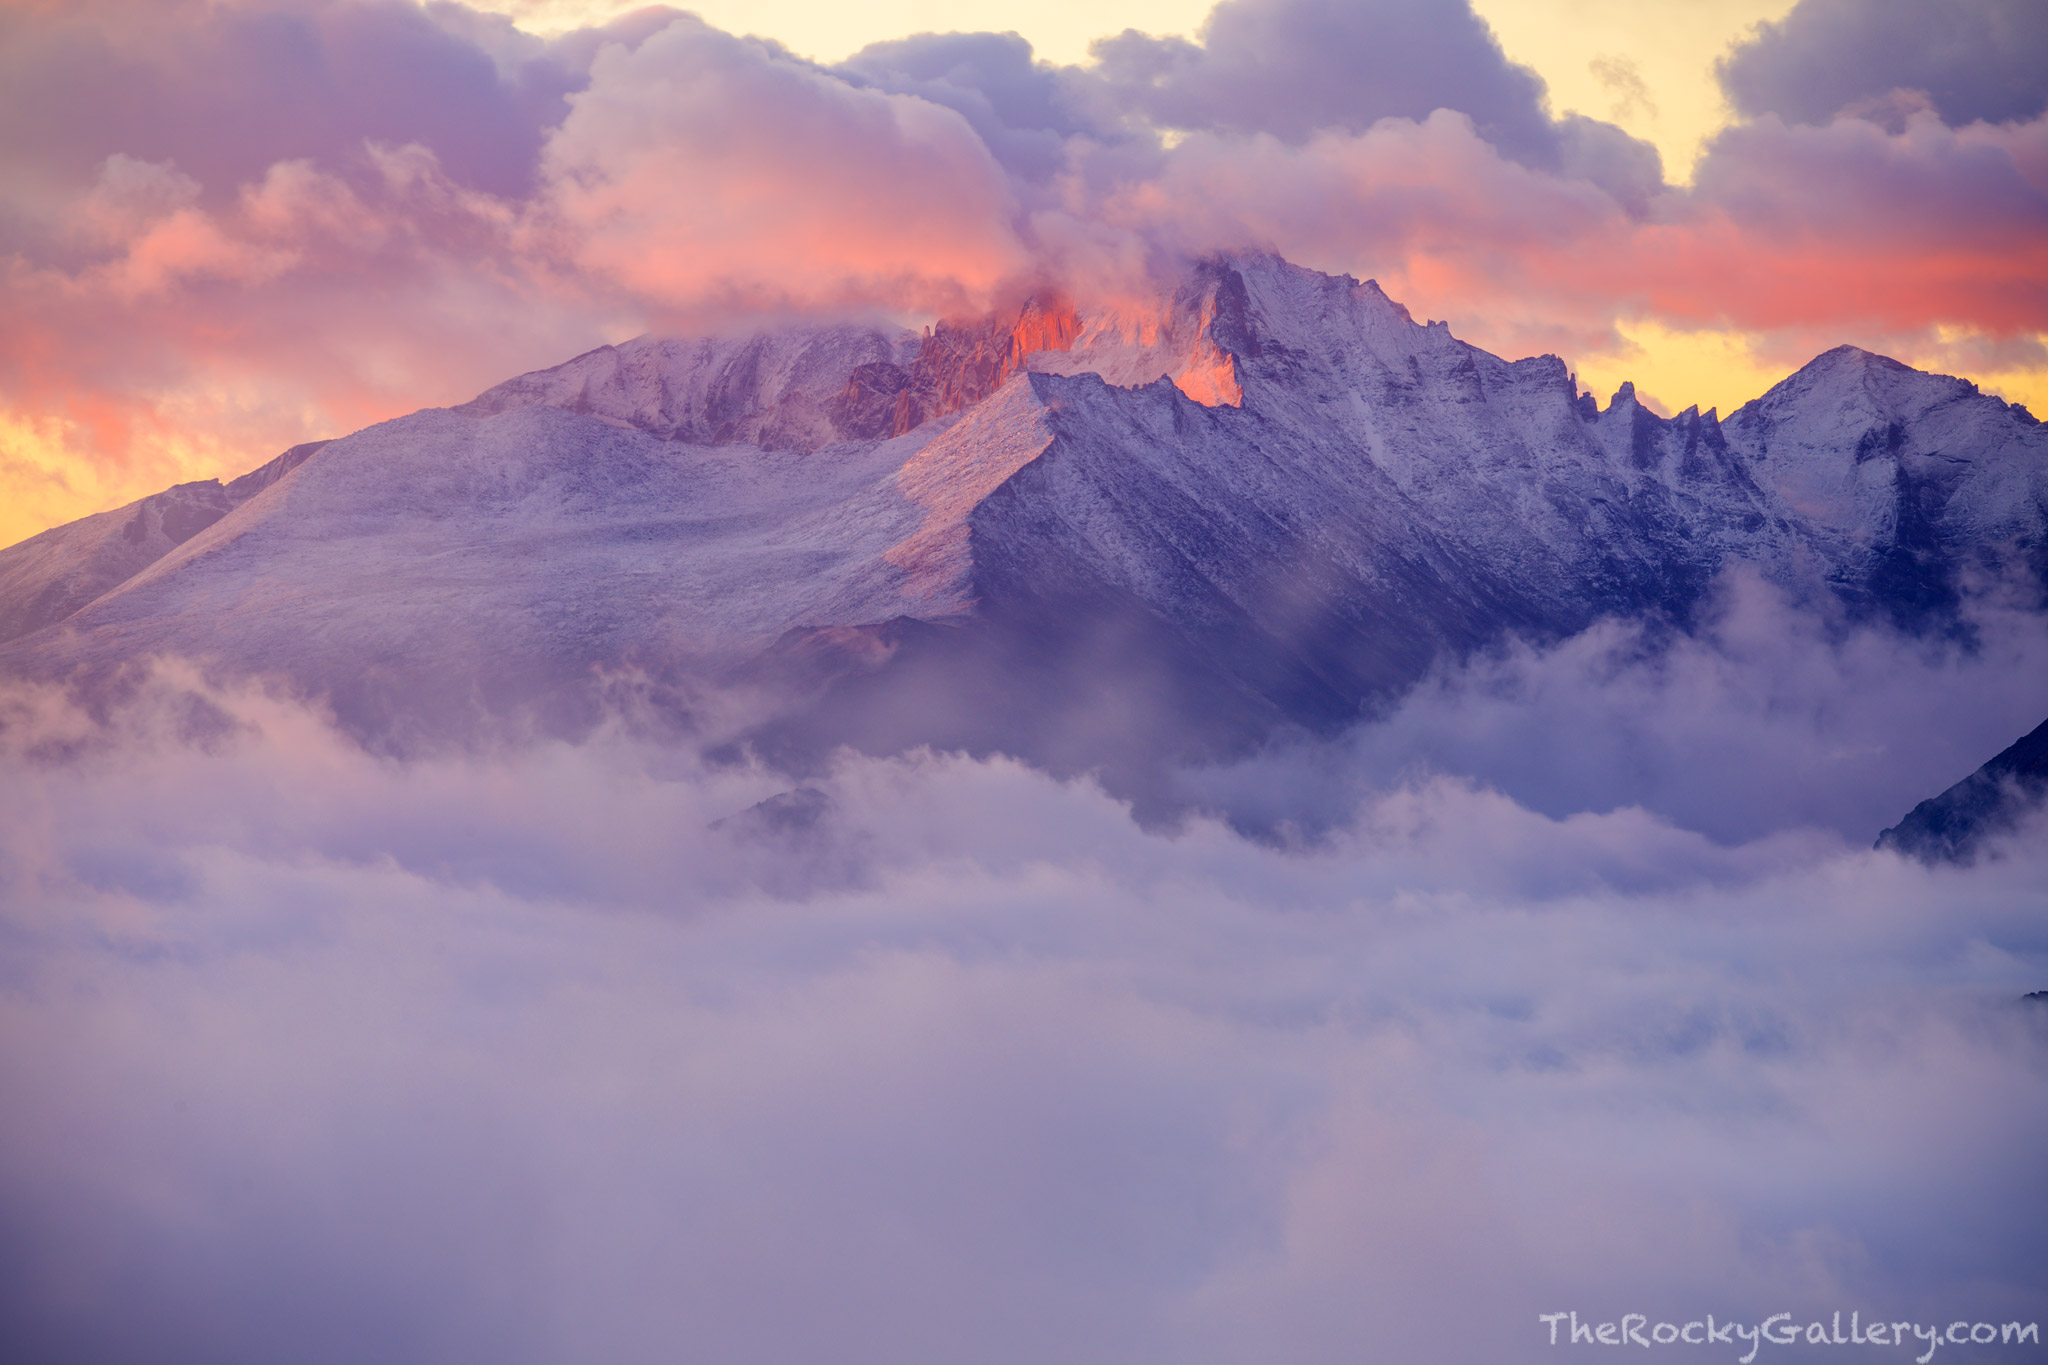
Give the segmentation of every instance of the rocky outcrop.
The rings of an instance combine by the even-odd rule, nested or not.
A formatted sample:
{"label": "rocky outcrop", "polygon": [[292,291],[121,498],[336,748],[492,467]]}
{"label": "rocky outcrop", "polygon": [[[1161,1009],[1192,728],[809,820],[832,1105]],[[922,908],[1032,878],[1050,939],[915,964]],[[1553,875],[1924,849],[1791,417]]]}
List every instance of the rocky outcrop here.
{"label": "rocky outcrop", "polygon": [[834,411],[842,431],[850,437],[902,436],[931,420],[961,412],[993,395],[1037,353],[1070,350],[1080,329],[1080,318],[1071,302],[1055,294],[1030,297],[1013,318],[996,315],[972,322],[941,322],[924,333],[914,360],[906,366],[872,362],[854,369]]}
{"label": "rocky outcrop", "polygon": [[1902,821],[1880,834],[1876,846],[1930,863],[1949,862],[1968,863],[2000,836],[2009,833],[2048,802],[2048,722],[2043,723],[1957,784],[1916,806]]}

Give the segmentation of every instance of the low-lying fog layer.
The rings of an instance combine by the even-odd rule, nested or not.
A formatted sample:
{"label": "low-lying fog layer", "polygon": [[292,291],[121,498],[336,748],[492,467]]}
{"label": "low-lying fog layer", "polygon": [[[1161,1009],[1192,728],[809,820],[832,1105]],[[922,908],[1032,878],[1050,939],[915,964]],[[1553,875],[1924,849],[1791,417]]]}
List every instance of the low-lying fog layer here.
{"label": "low-lying fog layer", "polygon": [[[2048,985],[2048,832],[2038,824],[1976,868],[1931,870],[1867,849],[1874,832],[2048,714],[2040,633],[1998,626],[1975,655],[1813,627],[1753,599],[1701,642],[1663,646],[1613,631],[1448,678],[1349,743],[1186,779],[1227,807],[1314,814],[1320,836],[1249,841],[1210,817],[1149,834],[1101,792],[1002,761],[852,758],[790,797],[788,780],[621,737],[400,765],[363,754],[304,711],[254,692],[212,697],[235,726],[193,725],[179,669],[100,730],[36,691],[7,694],[0,813],[0,1355],[21,1362],[1130,1362],[1515,1361],[1588,1353],[1549,1342],[1538,1314],[1690,1320],[2048,1321],[2048,1013],[2019,999]],[[2037,1359],[2040,1349],[1952,1345],[1939,1359]],[[1687,1359],[1736,1361],[1741,1344],[1675,1348]],[[1828,1352],[1764,1343],[1757,1358]]]}

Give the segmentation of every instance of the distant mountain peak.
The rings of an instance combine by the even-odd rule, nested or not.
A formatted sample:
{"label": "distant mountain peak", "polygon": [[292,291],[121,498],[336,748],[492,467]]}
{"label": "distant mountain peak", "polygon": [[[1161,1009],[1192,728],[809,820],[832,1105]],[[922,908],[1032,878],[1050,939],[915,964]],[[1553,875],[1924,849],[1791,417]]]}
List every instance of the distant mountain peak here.
{"label": "distant mountain peak", "polygon": [[1965,379],[1918,370],[1892,358],[1847,344],[1825,351],[1741,410],[1765,413],[1793,398],[1811,401],[1809,396],[1828,396],[1843,413],[1862,411],[1873,418],[1885,420],[1921,414],[1938,405],[1979,396],[1978,386]]}

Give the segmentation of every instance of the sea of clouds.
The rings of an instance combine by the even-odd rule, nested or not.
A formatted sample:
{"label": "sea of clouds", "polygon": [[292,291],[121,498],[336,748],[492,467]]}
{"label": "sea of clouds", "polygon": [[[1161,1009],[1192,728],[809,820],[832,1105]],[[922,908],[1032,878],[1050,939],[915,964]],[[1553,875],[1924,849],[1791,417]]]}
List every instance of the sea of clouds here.
{"label": "sea of clouds", "polygon": [[[1616,1318],[2031,1321],[2048,1318],[2048,1013],[2019,999],[2048,985],[2048,832],[2039,821],[1974,867],[1930,869],[1869,848],[1875,831],[2039,721],[2048,634],[1986,614],[1972,648],[1804,618],[1761,589],[1732,584],[1713,627],[1673,640],[1613,627],[1448,673],[1351,738],[1183,777],[1213,811],[1149,830],[1098,788],[995,758],[851,755],[807,783],[609,729],[595,736],[399,762],[364,752],[307,709],[256,689],[220,691],[177,665],[111,715],[88,718],[55,692],[13,688],[0,706],[0,1350],[20,1362],[1128,1362],[1511,1361],[1605,1352],[1549,1343],[1539,1313]],[[2039,1347],[1942,1346],[1940,1359],[2038,1359]],[[1668,1349],[1733,1362],[1749,1345]],[[1758,1358],[1848,1350],[1764,1344]]]}

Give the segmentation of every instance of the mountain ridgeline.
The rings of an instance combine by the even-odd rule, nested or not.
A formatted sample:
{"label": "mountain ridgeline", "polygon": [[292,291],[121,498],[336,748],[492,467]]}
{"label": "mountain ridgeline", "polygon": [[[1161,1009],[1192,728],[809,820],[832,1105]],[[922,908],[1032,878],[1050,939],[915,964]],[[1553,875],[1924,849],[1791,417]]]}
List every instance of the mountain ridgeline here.
{"label": "mountain ridgeline", "polygon": [[1973,582],[2048,583],[2048,429],[1972,385],[1847,347],[1826,353],[1738,412],[1655,415],[1625,386],[1603,407],[1551,355],[1507,362],[1412,317],[1374,285],[1243,253],[1196,263],[1156,307],[1093,311],[1048,293],[996,318],[915,332],[849,325],[692,340],[643,338],[508,381],[458,408],[426,410],[288,454],[235,484],[188,484],[0,550],[0,670],[109,686],[151,655],[186,655],[225,676],[282,677],[371,742],[405,750],[510,723],[567,732],[592,723],[627,680],[696,735],[803,765],[841,743],[884,752],[920,744],[1006,752],[1136,790],[1157,764],[1237,754],[1279,733],[1333,731],[1387,705],[1435,666],[1511,637],[1554,640],[1611,615],[1689,623],[1714,577],[1734,564],[1911,629],[1948,629]]}

